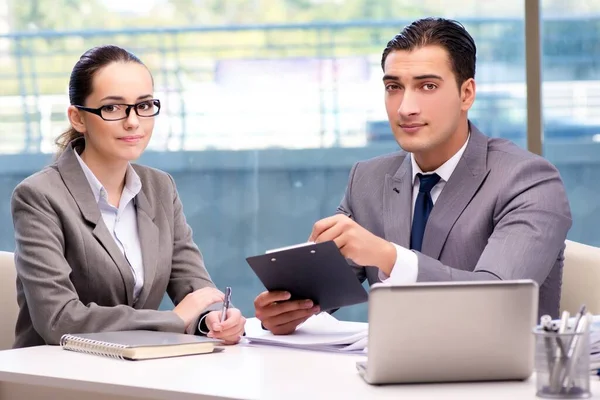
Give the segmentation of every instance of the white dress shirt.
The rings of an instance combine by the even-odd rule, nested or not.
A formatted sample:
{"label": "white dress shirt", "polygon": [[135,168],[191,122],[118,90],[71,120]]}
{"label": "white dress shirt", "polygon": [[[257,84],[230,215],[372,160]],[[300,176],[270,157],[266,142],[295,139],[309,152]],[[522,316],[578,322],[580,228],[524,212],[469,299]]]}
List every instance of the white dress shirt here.
{"label": "white dress shirt", "polygon": [[81,158],[77,152],[75,152],[76,157],[89,183],[102,215],[105,224],[114,240],[128,262],[131,268],[134,278],[134,298],[136,302],[143,286],[144,276],[142,254],[137,224],[137,216],[134,197],[140,192],[142,185],[139,177],[131,165],[128,164],[126,175],[126,181],[120,199],[119,208],[115,207],[108,202],[108,195],[106,190],[90,169]]}
{"label": "white dress shirt", "polygon": [[[465,150],[470,137],[470,134],[466,141],[459,151],[437,169],[431,172],[423,172],[418,165],[411,154],[409,155],[411,160],[413,188],[412,199],[411,226],[416,201],[419,191],[420,182],[417,174],[427,175],[437,173],[441,178],[437,184],[433,187],[430,193],[434,206],[446,183],[450,178]],[[396,249],[396,260],[389,277],[379,269],[379,277],[382,282],[393,284],[407,284],[416,282],[418,275],[418,257],[413,251],[392,243]]]}

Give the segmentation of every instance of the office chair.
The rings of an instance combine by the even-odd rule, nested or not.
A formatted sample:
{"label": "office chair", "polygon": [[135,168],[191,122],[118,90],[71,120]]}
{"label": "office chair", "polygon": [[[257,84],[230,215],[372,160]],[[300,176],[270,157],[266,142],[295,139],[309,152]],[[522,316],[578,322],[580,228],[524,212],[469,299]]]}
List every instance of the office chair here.
{"label": "office chair", "polygon": [[0,251],[0,350],[6,350],[12,348],[15,338],[14,334],[18,311],[18,307],[16,297],[16,270],[14,262],[13,253],[11,252]]}
{"label": "office chair", "polygon": [[591,246],[568,240],[566,240],[566,246],[564,254],[565,258],[564,263],[562,289],[560,307],[560,311],[567,310],[573,315],[577,312],[582,304],[585,304],[588,311],[594,314],[600,314],[600,248]]}

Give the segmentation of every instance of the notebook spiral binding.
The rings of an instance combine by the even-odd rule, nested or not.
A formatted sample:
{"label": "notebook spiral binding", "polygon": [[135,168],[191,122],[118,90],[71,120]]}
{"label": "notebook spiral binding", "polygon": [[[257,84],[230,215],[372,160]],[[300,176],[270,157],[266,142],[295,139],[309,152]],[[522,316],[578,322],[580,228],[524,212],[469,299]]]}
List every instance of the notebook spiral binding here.
{"label": "notebook spiral binding", "polygon": [[111,358],[123,360],[122,350],[126,348],[126,346],[94,340],[73,336],[74,335],[64,334],[60,340],[60,346],[64,348],[64,349],[88,354],[97,355]]}

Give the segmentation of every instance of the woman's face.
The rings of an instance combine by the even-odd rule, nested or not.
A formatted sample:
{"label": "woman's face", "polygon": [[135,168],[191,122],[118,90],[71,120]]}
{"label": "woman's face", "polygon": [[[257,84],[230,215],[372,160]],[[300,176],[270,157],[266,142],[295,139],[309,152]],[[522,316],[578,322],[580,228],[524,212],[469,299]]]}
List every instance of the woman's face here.
{"label": "woman's face", "polygon": [[[154,124],[154,117],[142,117],[137,115],[135,107],[131,107],[127,118],[115,121],[106,121],[98,115],[75,108],[71,106],[69,112],[71,122],[78,131],[83,133],[86,139],[85,153],[106,162],[132,161],[140,157],[147,146],[152,135]],[[145,66],[134,62],[113,62],[98,70],[93,77],[92,92],[85,101],[84,107],[95,109],[102,107],[102,113],[105,118],[117,118],[123,115],[127,107],[122,104],[138,104],[137,109],[141,115],[151,115],[154,104],[148,100],[153,99],[153,83],[151,75]]]}

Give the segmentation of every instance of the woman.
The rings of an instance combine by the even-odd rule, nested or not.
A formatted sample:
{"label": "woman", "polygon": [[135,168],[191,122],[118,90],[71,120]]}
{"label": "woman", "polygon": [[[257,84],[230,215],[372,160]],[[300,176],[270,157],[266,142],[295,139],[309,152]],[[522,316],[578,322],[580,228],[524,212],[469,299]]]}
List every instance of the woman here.
{"label": "woman", "polygon": [[[141,329],[204,334],[231,344],[238,342],[243,332],[245,320],[238,309],[229,308],[224,323],[219,322],[223,294],[215,288],[205,268],[201,254],[193,241],[173,179],[165,172],[129,163],[141,155],[151,138],[155,117],[160,111],[160,101],[153,98],[153,80],[149,71],[136,56],[117,46],[102,46],[86,51],[75,66],[70,76],[68,117],[72,127],[56,140],[61,150],[55,163],[22,181],[14,191],[11,204],[16,240],[17,298],[20,309],[17,322],[15,347],[58,343],[62,334]],[[157,311],[166,290],[176,306],[172,311]]]}

